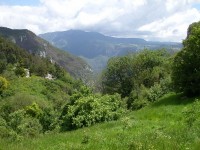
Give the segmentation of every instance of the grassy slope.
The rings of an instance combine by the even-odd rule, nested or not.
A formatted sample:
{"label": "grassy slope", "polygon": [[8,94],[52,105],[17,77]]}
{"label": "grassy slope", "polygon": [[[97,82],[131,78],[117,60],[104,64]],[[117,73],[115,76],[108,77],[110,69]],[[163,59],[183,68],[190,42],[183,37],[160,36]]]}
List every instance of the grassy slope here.
{"label": "grassy slope", "polygon": [[181,99],[178,95],[172,94],[171,95],[167,95],[160,100],[160,101],[140,110],[128,113],[120,120],[106,123],[98,124],[88,128],[85,128],[74,131],[58,134],[51,134],[45,135],[36,139],[30,139],[24,140],[20,142],[10,143],[6,141],[0,140],[0,149],[19,150],[28,149],[26,150],[39,149],[57,150],[74,149],[89,149],[93,150],[100,149],[120,149],[118,150],[127,149],[168,149],[180,150],[185,149],[193,149],[198,148],[200,141],[197,135],[193,133],[193,131],[187,129],[183,120],[183,111],[192,104],[191,100],[185,99]]}

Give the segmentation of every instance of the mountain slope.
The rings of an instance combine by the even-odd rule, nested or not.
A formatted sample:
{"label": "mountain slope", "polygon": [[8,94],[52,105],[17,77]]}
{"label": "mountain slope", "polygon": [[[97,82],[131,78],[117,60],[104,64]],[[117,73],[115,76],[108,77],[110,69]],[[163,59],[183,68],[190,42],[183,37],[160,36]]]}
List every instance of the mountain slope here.
{"label": "mountain slope", "polygon": [[0,27],[0,36],[2,36],[10,40],[14,43],[18,45],[20,47],[26,50],[32,54],[36,55],[40,55],[42,57],[47,57],[53,61],[57,62],[60,65],[64,68],[73,76],[77,78],[84,78],[88,75],[86,74],[90,74],[90,68],[85,61],[78,57],[72,55],[53,46],[48,42],[37,36],[32,32],[28,30],[24,29],[25,30],[13,30],[8,28],[2,27]]}
{"label": "mountain slope", "polygon": [[[73,54],[78,56],[82,56],[90,65],[91,66],[95,66],[93,60],[98,59],[99,59],[99,56],[103,56],[109,58],[115,56],[123,55],[128,53],[130,52],[134,52],[145,48],[152,49],[157,49],[164,48],[169,49],[174,51],[178,50],[183,46],[179,43],[169,42],[157,42],[145,41],[144,39],[134,38],[117,38],[106,36],[102,34],[95,32],[87,32],[79,30],[67,30],[69,31],[47,33],[39,35],[41,37],[45,39],[55,46],[68,51]],[[103,63],[99,66],[104,66],[105,63],[106,65],[107,59],[105,59],[100,61]],[[103,69],[98,67],[97,69],[93,67],[93,70],[97,71]]]}

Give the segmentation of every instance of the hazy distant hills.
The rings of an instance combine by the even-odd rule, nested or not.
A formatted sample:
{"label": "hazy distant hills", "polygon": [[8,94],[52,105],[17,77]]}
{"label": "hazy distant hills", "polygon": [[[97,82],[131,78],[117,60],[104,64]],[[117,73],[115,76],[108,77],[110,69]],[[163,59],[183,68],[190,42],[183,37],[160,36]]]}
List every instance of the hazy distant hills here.
{"label": "hazy distant hills", "polygon": [[76,56],[74,56],[65,51],[59,49],[53,46],[48,42],[41,38],[37,36],[32,32],[28,30],[24,29],[25,30],[15,30],[3,27],[0,27],[0,36],[1,36],[10,40],[14,43],[26,50],[30,53],[35,55],[39,55],[42,57],[48,57],[63,67],[73,76],[79,78],[83,78],[88,75],[87,74],[91,73],[91,70],[87,63],[82,59]]}
{"label": "hazy distant hills", "polygon": [[131,39],[115,38],[107,36],[105,36],[99,33],[95,32],[88,32],[77,30],[68,30],[70,31],[58,32],[57,32],[42,34],[40,36],[50,42],[54,45],[60,48],[68,51],[76,55],[85,56],[83,57],[89,58],[93,58],[99,56],[99,55],[110,56],[116,55],[122,51],[124,51],[126,47],[131,48],[132,50],[136,49],[134,46],[134,44],[146,43],[146,41],[142,39],[136,39],[138,38]]}
{"label": "hazy distant hills", "polygon": [[130,52],[134,52],[145,48],[151,49],[155,49],[164,48],[174,51],[178,50],[182,47],[181,43],[169,42],[159,42],[145,41],[144,39],[136,38],[118,38],[106,36],[102,34],[95,32],[87,32],[79,30],[67,30],[69,31],[57,32],[47,33],[39,35],[41,37],[45,39],[55,46],[59,48],[67,51],[77,56],[80,56],[86,60],[92,67],[94,71],[100,71],[105,66],[107,61],[110,57],[122,55],[126,54]]}

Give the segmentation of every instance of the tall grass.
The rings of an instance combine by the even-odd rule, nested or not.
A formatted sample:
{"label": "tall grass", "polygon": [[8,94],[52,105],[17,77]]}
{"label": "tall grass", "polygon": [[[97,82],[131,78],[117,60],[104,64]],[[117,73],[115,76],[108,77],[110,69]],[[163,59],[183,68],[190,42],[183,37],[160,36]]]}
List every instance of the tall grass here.
{"label": "tall grass", "polygon": [[0,149],[4,150],[41,150],[45,149],[52,150],[64,150],[68,149],[75,150],[89,149],[94,150],[100,149],[101,150],[112,150],[110,149],[119,150],[147,150],[145,149],[152,150],[159,149],[165,150],[169,150],[198,149],[200,145],[200,134],[198,134],[200,126],[192,127],[194,126],[189,127],[186,122],[184,113],[183,113],[186,109],[190,109],[194,104],[193,99],[182,99],[180,95],[173,94],[169,94],[164,97],[157,102],[140,110],[136,111],[130,112],[117,121],[113,121],[105,123],[95,125],[91,127],[79,129],[74,131],[67,132],[58,134],[50,133],[34,139],[28,139],[20,141],[11,142],[0,139]]}

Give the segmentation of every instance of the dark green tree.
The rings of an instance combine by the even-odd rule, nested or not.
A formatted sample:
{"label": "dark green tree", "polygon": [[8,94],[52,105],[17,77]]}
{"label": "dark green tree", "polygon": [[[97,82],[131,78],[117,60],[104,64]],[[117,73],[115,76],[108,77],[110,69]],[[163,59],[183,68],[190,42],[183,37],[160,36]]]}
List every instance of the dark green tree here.
{"label": "dark green tree", "polygon": [[109,60],[107,67],[102,77],[103,91],[104,93],[108,93],[112,94],[115,93],[119,93],[123,97],[129,96],[130,92],[134,90],[139,94],[139,93],[141,86],[146,86],[144,87],[149,88],[152,86],[156,83],[158,83],[164,78],[169,75],[170,71],[170,65],[168,60],[169,58],[169,54],[164,50],[144,50],[140,52],[135,54],[130,54],[126,56],[113,58]]}
{"label": "dark green tree", "polygon": [[102,76],[102,80],[103,92],[106,93],[112,94],[116,93],[120,93],[122,97],[129,95],[133,86],[131,79],[133,76],[133,68],[131,67],[132,59],[132,58],[128,56],[123,56],[125,57],[120,57],[112,58],[108,61],[107,68],[103,74]]}
{"label": "dark green tree", "polygon": [[175,56],[173,66],[173,71],[172,78],[176,92],[182,92],[187,96],[195,96],[200,95],[200,62],[199,64],[200,58],[200,22],[198,22],[190,25],[188,29],[187,37],[186,38],[183,42],[183,49]]}

